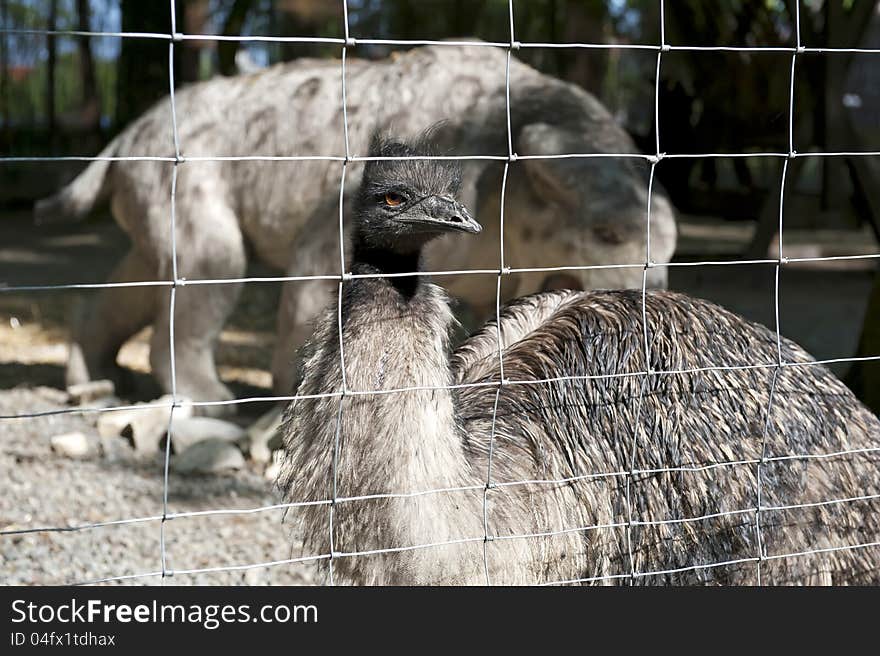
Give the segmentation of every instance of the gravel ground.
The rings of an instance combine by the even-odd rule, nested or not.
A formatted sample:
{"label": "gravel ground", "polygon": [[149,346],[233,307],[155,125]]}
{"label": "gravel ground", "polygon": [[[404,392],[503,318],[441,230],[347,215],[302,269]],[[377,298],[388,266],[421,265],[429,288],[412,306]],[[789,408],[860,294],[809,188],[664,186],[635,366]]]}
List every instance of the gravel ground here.
{"label": "gravel ground", "polygon": [[[139,456],[123,438],[98,439],[94,417],[70,413],[33,418],[0,420],[0,480],[5,481],[0,499],[0,531],[70,526],[138,517],[157,518],[146,521],[75,531],[0,535],[0,584],[64,584],[161,571],[160,529],[163,504],[163,459]],[[62,390],[69,315],[86,294],[76,292],[0,293],[0,416],[52,411],[68,407]],[[852,263],[825,263],[811,268],[788,265],[780,280],[780,316],[783,332],[821,358],[847,357],[855,350],[873,274],[871,266],[854,268]],[[29,217],[0,217],[0,284],[20,285],[102,281],[125,245],[124,235],[110,222],[32,230]],[[170,571],[249,565],[287,559],[302,555],[279,509],[243,515],[215,515],[172,519],[165,523],[166,566]],[[238,307],[222,334],[217,356],[221,375],[239,397],[267,395],[279,284],[247,284]],[[749,318],[774,326],[773,267],[706,266],[673,268],[669,287],[719,302]],[[260,468],[249,461],[244,469],[220,475],[169,475],[168,512],[255,508],[279,502]],[[286,564],[245,570],[173,575],[173,584],[309,584],[318,579],[315,564]],[[715,223],[682,223],[678,257],[689,260],[740,252],[749,236],[742,226]],[[118,361],[132,373],[135,389],[127,401],[153,400],[159,393],[150,376],[147,355],[148,330],[125,346]],[[801,253],[795,249],[811,248],[823,255],[876,251],[876,243],[857,234],[833,233],[814,244],[817,234],[804,235],[803,243],[786,244],[790,257]],[[81,431],[93,442],[92,454],[79,460],[56,455],[49,446],[52,435]],[[266,409],[257,404],[242,404],[240,423],[248,423]],[[118,581],[127,584],[159,584],[160,576],[146,576]],[[847,366],[839,364],[834,372],[842,376]]]}
{"label": "gravel ground", "polygon": [[[162,514],[163,485],[162,458],[138,456],[123,438],[98,439],[93,420],[78,413],[2,421],[0,461],[0,479],[6,482],[0,500],[0,530],[6,531],[41,526],[64,527],[124,518],[153,517]],[[161,571],[160,520],[155,520],[68,532],[46,532],[0,536],[1,584],[66,584]],[[165,523],[167,568],[179,570],[254,564],[300,556],[298,546],[291,543],[289,523],[283,524],[280,509],[244,515],[226,515],[176,518]],[[223,475],[169,475],[169,513],[227,508],[246,509],[277,503],[269,482],[254,468]],[[183,585],[198,584],[309,584],[313,579],[313,564],[287,564],[248,570],[174,575],[170,582]],[[0,416],[19,413],[26,408],[34,413],[66,408],[64,392],[44,387],[0,391]],[[80,460],[56,455],[50,448],[51,435],[78,430],[93,438],[94,454]],[[157,584],[162,580],[156,575],[121,582],[139,584]]]}

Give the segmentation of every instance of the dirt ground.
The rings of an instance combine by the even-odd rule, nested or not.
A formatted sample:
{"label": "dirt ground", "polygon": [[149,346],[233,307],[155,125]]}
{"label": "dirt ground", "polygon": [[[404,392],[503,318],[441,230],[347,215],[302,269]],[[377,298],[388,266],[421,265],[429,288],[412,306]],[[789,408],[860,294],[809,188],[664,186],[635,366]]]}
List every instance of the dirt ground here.
{"label": "dirt ground", "polygon": [[[63,380],[68,320],[92,291],[3,292],[4,286],[102,282],[127,247],[127,237],[109,220],[36,229],[26,213],[0,217],[0,417],[58,410],[66,407]],[[98,440],[93,415],[72,413],[0,420],[0,477],[7,481],[0,499],[0,531],[14,531],[42,526],[67,527],[91,522],[162,515],[162,459],[138,457],[122,439]],[[0,535],[1,583],[30,584],[83,582],[107,577],[156,572],[160,567],[160,520],[153,520],[79,531]],[[871,260],[785,266],[779,281],[781,331],[821,359],[848,357],[855,352],[875,265]],[[168,568],[180,570],[270,562],[300,555],[279,510],[243,515],[214,515],[174,519],[165,523]],[[218,356],[221,375],[239,397],[266,395],[270,389],[269,368],[280,285],[276,283],[247,283],[236,311],[222,335]],[[774,327],[774,266],[764,265],[675,266],[670,272],[670,288],[713,300],[747,317]],[[170,476],[169,511],[180,512],[264,506],[278,501],[260,468],[250,462],[245,469],[226,475]],[[691,217],[682,222],[677,260],[682,262],[729,258],[740,252],[749,238],[749,226]],[[854,232],[788,232],[785,244],[787,256],[856,254],[880,250],[869,234]],[[315,579],[312,565],[288,565],[174,577],[176,584],[309,583]],[[133,372],[136,388],[129,401],[153,399],[160,394],[148,374],[149,328],[126,344],[118,361]],[[48,443],[53,435],[77,430],[88,434],[96,446],[90,456],[76,461],[53,454]],[[268,407],[257,403],[241,405],[237,421],[246,425]],[[157,583],[155,575],[126,581],[130,583]],[[248,275],[272,275],[255,265]],[[846,364],[831,366],[841,376]]]}

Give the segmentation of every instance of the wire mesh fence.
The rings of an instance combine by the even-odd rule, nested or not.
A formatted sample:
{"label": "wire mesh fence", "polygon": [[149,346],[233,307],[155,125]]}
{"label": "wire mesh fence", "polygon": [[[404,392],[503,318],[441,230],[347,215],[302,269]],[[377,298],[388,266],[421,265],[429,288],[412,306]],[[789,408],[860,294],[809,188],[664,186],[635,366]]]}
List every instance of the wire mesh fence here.
{"label": "wire mesh fence", "polygon": [[[251,508],[223,508],[175,513],[168,504],[172,439],[164,441],[162,505],[150,516],[112,518],[69,526],[33,526],[0,531],[2,538],[25,534],[78,532],[135,524],[156,523],[159,540],[156,570],[69,582],[87,584],[159,578],[163,582],[176,575],[233,571],[325,561],[330,583],[334,584],[334,564],[342,559],[429,549],[454,544],[482,544],[486,584],[492,584],[489,562],[494,541],[523,540],[608,529],[625,531],[628,570],[601,576],[541,582],[546,585],[627,581],[742,564],[755,564],[755,582],[762,583],[762,564],[824,553],[879,548],[880,540],[782,553],[768,553],[761,539],[761,524],[773,513],[880,499],[880,494],[831,498],[809,503],[766,504],[762,494],[762,474],[770,463],[828,459],[879,453],[879,445],[819,453],[767,454],[766,440],[777,380],[782,370],[836,363],[880,360],[880,355],[828,358],[812,362],[789,362],[783,356],[780,316],[780,271],[791,263],[880,259],[880,253],[797,257],[786,256],[783,239],[786,190],[791,162],[798,158],[879,157],[880,150],[798,152],[795,140],[796,68],[804,55],[832,57],[846,53],[880,55],[880,50],[867,48],[833,48],[804,46],[801,36],[801,2],[795,2],[794,44],[790,47],[673,45],[667,42],[664,0],[658,0],[660,16],[659,42],[654,44],[520,42],[514,30],[515,0],[508,1],[509,40],[502,42],[358,38],[350,35],[348,2],[343,0],[344,38],[289,36],[229,36],[178,32],[176,0],[170,0],[171,33],[63,31],[2,28],[3,33],[69,37],[80,36],[167,41],[172,156],[131,155],[2,157],[0,164],[22,162],[95,161],[124,162],[163,162],[171,165],[169,232],[172,270],[169,279],[122,282],[0,286],[0,293],[147,287],[168,290],[171,401],[115,407],[67,408],[0,416],[3,423],[50,415],[76,413],[104,413],[162,407],[170,408],[167,435],[175,433],[175,414],[184,403],[197,407],[322,398],[339,399],[330,496],[326,499],[274,504]],[[414,275],[418,272],[354,274],[347,269],[344,193],[348,168],[355,163],[395,158],[370,157],[353,151],[349,139],[347,62],[350,54],[362,45],[400,46],[477,47],[499,49],[506,53],[506,155],[423,156],[415,159],[485,160],[502,164],[497,267],[420,272],[440,279],[468,275],[495,277],[499,383],[466,383],[442,388],[487,387],[496,389],[485,483],[423,490],[399,490],[354,496],[338,494],[335,464],[338,458],[340,422],[345,398],[438,389],[418,386],[395,389],[351,389],[345,381],[345,345],[342,338],[342,302],[345,285],[358,278]],[[778,248],[775,258],[685,261],[658,264],[667,267],[737,266],[762,265],[772,267],[774,276],[773,298],[777,357],[773,361],[658,371],[652,370],[602,375],[577,375],[521,380],[506,377],[501,325],[503,278],[516,274],[629,268],[642,271],[642,346],[647,364],[651,362],[650,326],[646,310],[649,271],[658,265],[652,257],[651,218],[657,167],[666,159],[774,158],[783,162],[778,195]],[[571,477],[527,480],[497,480],[493,475],[493,445],[499,398],[503,387],[630,377],[639,380],[638,409],[652,377],[748,369],[772,371],[769,399],[758,458],[724,460],[700,465],[645,468],[636,466],[638,427],[630,435],[626,470],[585,472]],[[316,395],[254,396],[225,400],[190,401],[178,395],[175,347],[175,321],[178,291],[185,287],[266,282],[300,282],[316,280],[337,283],[337,302],[343,384],[337,392]],[[238,161],[296,162],[323,161],[340,166],[338,212],[339,274],[185,279],[178,271],[177,185],[180,170],[191,163]],[[178,125],[174,72],[175,47],[187,40],[326,44],[338,47],[344,154],[288,155],[204,153],[184,156]],[[517,155],[511,121],[511,59],[520,49],[632,49],[654,54],[654,153],[575,153],[544,155]],[[505,203],[510,166],[519,160],[576,158],[627,158],[645,162],[648,170],[643,261],[562,266],[551,261],[540,267],[512,267],[505,255]],[[790,56],[787,116],[787,149],[774,152],[742,152],[670,153],[661,151],[660,83],[664,57],[674,51],[779,53]],[[325,505],[329,522],[330,551],[286,559],[174,570],[168,563],[166,532],[169,522],[209,516],[243,515]],[[334,512],[341,505],[380,499],[406,499],[471,491],[482,495],[483,533],[445,541],[358,551],[336,551],[334,544]],[[489,502],[495,490],[524,486],[549,487],[597,479],[619,480],[625,488],[626,521],[517,535],[494,535],[489,518]],[[702,473],[734,467],[752,468],[757,482],[755,504],[746,507],[698,516],[663,519],[636,516],[632,485],[635,477],[664,473]],[[634,553],[632,533],[635,528],[699,522],[715,518],[740,516],[753,519],[757,542],[754,556],[717,562],[695,562],[683,568],[640,571]]]}

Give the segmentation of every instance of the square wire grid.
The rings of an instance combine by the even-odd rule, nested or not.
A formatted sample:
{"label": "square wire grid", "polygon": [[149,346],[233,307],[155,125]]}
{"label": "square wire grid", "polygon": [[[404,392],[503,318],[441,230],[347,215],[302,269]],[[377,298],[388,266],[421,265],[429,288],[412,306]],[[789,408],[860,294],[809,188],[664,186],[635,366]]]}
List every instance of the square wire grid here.
{"label": "square wire grid", "polygon": [[[766,561],[880,546],[880,541],[768,555],[762,542],[761,513],[842,504],[880,498],[880,494],[825,500],[820,502],[771,506],[762,504],[762,471],[765,464],[778,461],[834,458],[847,455],[880,452],[880,446],[819,454],[766,455],[766,439],[778,374],[782,368],[836,363],[880,360],[880,355],[828,359],[804,363],[785,362],[782,356],[779,314],[779,273],[786,263],[880,259],[880,253],[855,255],[788,258],[783,254],[783,222],[785,187],[790,162],[797,157],[880,157],[880,151],[796,152],[794,139],[795,73],[798,57],[803,54],[880,53],[876,48],[818,48],[801,45],[800,0],[795,1],[795,47],[669,45],[666,41],[665,0],[659,0],[660,44],[623,44],[518,42],[514,30],[514,0],[508,0],[509,42],[383,39],[356,39],[350,36],[348,2],[343,0],[344,38],[281,36],[232,36],[178,33],[175,0],[170,0],[171,33],[4,29],[1,33],[153,39],[167,41],[172,138],[175,156],[116,156],[0,157],[0,163],[70,161],[155,161],[172,163],[170,216],[172,276],[170,280],[0,287],[0,293],[13,292],[154,286],[169,288],[169,332],[172,403],[139,404],[136,408],[169,407],[168,437],[173,434],[175,409],[183,405],[177,394],[174,342],[174,320],[177,288],[185,286],[277,281],[338,280],[337,314],[343,386],[339,392],[314,395],[253,397],[223,401],[189,402],[193,406],[225,405],[264,401],[289,401],[306,398],[339,397],[333,458],[332,495],[329,499],[275,504],[247,509],[223,509],[169,513],[168,490],[171,439],[165,440],[162,513],[70,526],[47,526],[0,531],[0,536],[47,532],[70,532],[135,523],[158,522],[160,535],[159,570],[77,582],[79,585],[158,577],[164,584],[170,576],[243,570],[326,560],[331,586],[334,582],[334,559],[425,549],[449,544],[482,543],[485,580],[490,585],[489,544],[495,540],[518,540],[605,529],[625,529],[629,572],[543,583],[553,585],[628,580],[754,562],[757,583],[761,585],[761,564]],[[774,302],[777,357],[774,363],[641,372],[592,376],[564,376],[535,380],[510,380],[505,377],[500,335],[500,321],[496,321],[500,382],[456,385],[444,387],[496,387],[485,484],[345,497],[337,495],[336,468],[343,401],[346,396],[386,394],[439,388],[410,387],[378,391],[347,389],[341,325],[341,302],[344,283],[355,278],[385,275],[348,273],[344,249],[343,192],[349,163],[393,159],[489,160],[503,162],[500,210],[499,267],[495,269],[420,272],[424,275],[445,276],[479,274],[496,275],[496,320],[500,318],[502,277],[517,273],[642,267],[642,337],[645,361],[651,363],[645,300],[648,270],[656,265],[651,258],[651,204],[656,168],[660,160],[678,158],[731,158],[735,157],[769,157],[783,160],[779,197],[777,258],[670,262],[663,266],[690,266],[766,264],[774,266]],[[502,386],[638,376],[641,380],[636,417],[640,415],[644,392],[652,376],[724,370],[772,368],[773,372],[759,458],[694,466],[636,469],[635,458],[639,430],[636,424],[628,449],[629,468],[620,471],[591,473],[560,479],[497,481],[492,479],[492,460],[498,402]],[[178,134],[173,61],[175,45],[186,40],[331,44],[340,45],[345,156],[182,156]],[[179,167],[189,161],[245,161],[337,161],[341,167],[338,209],[340,264],[339,275],[253,277],[187,280],[178,275],[176,232],[176,193]],[[346,60],[349,49],[360,45],[476,47],[502,48],[506,51],[505,91],[506,101],[507,156],[479,155],[448,157],[371,157],[352,155],[349,144],[346,90]],[[513,268],[506,264],[504,250],[505,200],[509,166],[517,160],[603,157],[644,159],[649,165],[644,263]],[[656,51],[654,90],[655,153],[651,154],[614,153],[571,153],[521,156],[514,153],[510,109],[510,62],[513,51],[531,48],[603,49]],[[787,152],[668,154],[660,151],[659,87],[662,56],[670,51],[761,52],[790,53]],[[330,535],[330,552],[280,560],[228,566],[171,570],[167,565],[165,526],[169,520],[211,515],[243,515],[313,505],[327,505]],[[337,504],[384,498],[406,498],[470,490],[483,492],[483,534],[449,541],[354,552],[339,552],[334,549],[333,515]],[[624,478],[627,521],[520,535],[491,535],[488,518],[488,498],[494,488],[528,485],[555,485],[600,478]],[[631,489],[634,476],[671,472],[698,472],[743,465],[756,468],[756,506],[700,516],[661,520],[635,519],[632,512]],[[633,557],[632,527],[684,524],[733,515],[754,515],[757,550],[755,556],[720,562],[700,563],[677,569],[638,571]],[[2,421],[58,414],[129,410],[135,405],[109,408],[76,408],[1,416]]]}

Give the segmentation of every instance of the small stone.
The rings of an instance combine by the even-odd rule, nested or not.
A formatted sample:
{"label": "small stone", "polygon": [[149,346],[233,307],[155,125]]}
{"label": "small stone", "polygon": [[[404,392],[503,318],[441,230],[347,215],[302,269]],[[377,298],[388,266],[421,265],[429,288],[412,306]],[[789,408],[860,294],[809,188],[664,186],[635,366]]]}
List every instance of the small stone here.
{"label": "small stone", "polygon": [[271,452],[275,452],[283,448],[283,434],[279,426],[278,428],[269,440],[267,446]]}
{"label": "small stone", "polygon": [[282,455],[282,451],[276,451],[272,453],[272,462],[264,469],[264,478],[271,483],[274,484],[278,477],[281,471]]}
{"label": "small stone", "polygon": [[[122,436],[130,440],[136,451],[143,454],[158,453],[160,445],[167,433],[171,409],[172,397],[167,395],[149,404],[139,404],[130,408],[105,412],[100,415],[97,422],[98,433],[103,437]],[[192,406],[189,401],[178,401],[182,404],[174,409],[174,420],[192,417]]]}
{"label": "small stone", "polygon": [[281,434],[280,428],[284,409],[283,405],[279,404],[264,414],[248,429],[249,445],[249,454],[252,460],[258,463],[267,463],[271,460],[273,448],[269,444],[280,440]]}
{"label": "small stone", "polygon": [[113,408],[128,405],[116,396],[109,397],[105,397],[91,401],[84,405],[89,409],[83,412],[82,416],[87,420],[97,425],[97,423],[103,413],[102,411],[108,408]]}
{"label": "small stone", "polygon": [[222,471],[240,469],[245,465],[244,457],[239,449],[233,444],[219,439],[213,438],[192,445],[174,459],[172,466],[174,470],[180,473],[217,473]]}
{"label": "small stone", "polygon": [[114,396],[115,392],[115,388],[114,383],[110,380],[97,380],[68,386],[67,391],[69,398],[69,402],[74,405],[82,405],[96,400]]}
{"label": "small stone", "polygon": [[59,389],[42,386],[31,388],[39,399],[55,404],[61,405],[66,404],[68,400],[68,396],[67,392]]}
{"label": "small stone", "polygon": [[177,419],[176,415],[172,428],[172,447],[175,454],[183,453],[186,449],[195,444],[211,439],[217,439],[222,441],[241,445],[245,443],[248,436],[246,431],[236,424],[215,418],[198,416]]}
{"label": "small stone", "polygon": [[77,432],[72,432],[53,436],[50,440],[52,450],[59,455],[71,458],[82,458],[88,455],[92,449],[88,439],[83,433]]}
{"label": "small stone", "polygon": [[119,436],[105,437],[101,435],[100,440],[101,452],[105,460],[112,463],[121,462],[125,462],[131,460],[133,452],[132,446],[125,440],[119,439]]}
{"label": "small stone", "polygon": [[245,585],[252,586],[261,586],[270,585],[271,581],[271,575],[270,568],[266,567],[259,567],[246,570],[243,577]]}

